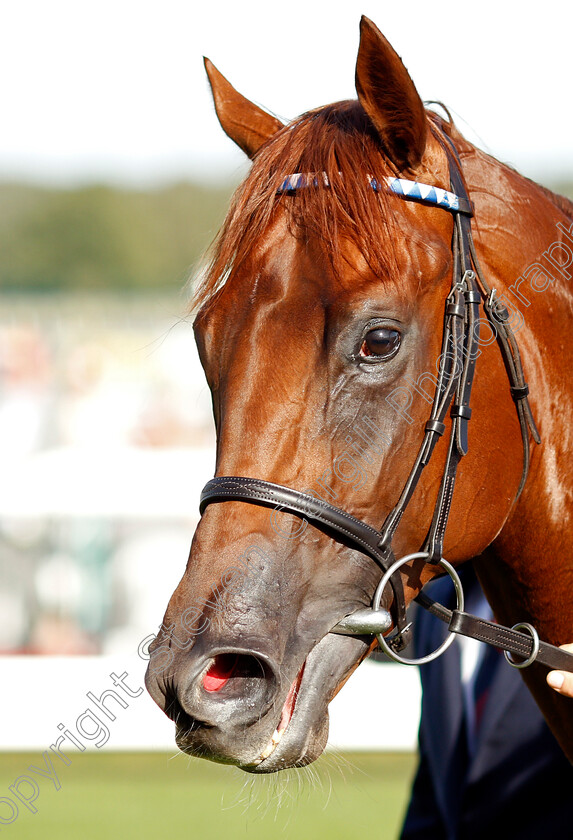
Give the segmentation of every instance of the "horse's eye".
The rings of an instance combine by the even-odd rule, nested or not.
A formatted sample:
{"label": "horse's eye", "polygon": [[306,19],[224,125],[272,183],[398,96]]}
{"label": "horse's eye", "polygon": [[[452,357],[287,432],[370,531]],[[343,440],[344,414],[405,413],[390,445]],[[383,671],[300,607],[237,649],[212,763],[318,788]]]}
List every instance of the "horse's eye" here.
{"label": "horse's eye", "polygon": [[395,355],[399,348],[401,338],[400,334],[397,330],[383,327],[379,327],[369,331],[366,335],[362,343],[360,350],[360,355],[362,358],[383,359],[388,359]]}

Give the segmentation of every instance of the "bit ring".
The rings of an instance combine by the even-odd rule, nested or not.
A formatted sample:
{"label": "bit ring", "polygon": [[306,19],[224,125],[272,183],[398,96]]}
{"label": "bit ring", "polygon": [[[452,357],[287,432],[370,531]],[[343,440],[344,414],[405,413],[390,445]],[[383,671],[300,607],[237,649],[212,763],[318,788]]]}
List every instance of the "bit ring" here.
{"label": "bit ring", "polygon": [[[381,648],[389,658],[401,664],[412,665],[421,665],[432,661],[445,652],[455,639],[455,634],[449,630],[449,635],[445,640],[434,652],[422,657],[410,659],[405,658],[394,652],[383,635],[379,632],[376,637]],[[384,574],[375,592],[372,605],[373,610],[379,609],[384,590],[393,574],[409,561],[422,558],[426,558],[430,555],[426,552],[418,552],[404,556],[394,562]],[[464,599],[463,588],[459,577],[453,566],[442,557],[438,564],[448,573],[452,580],[455,588],[457,602],[456,609],[460,612],[464,610]]]}

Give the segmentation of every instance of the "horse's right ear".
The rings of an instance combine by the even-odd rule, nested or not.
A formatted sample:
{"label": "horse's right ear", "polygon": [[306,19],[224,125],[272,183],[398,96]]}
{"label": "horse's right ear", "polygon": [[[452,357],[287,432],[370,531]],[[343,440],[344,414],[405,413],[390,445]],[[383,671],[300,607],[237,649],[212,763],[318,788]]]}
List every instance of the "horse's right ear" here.
{"label": "horse's right ear", "polygon": [[246,153],[248,157],[252,158],[263,144],[284,125],[276,117],[269,114],[241,95],[216,68],[208,58],[204,58],[205,67],[209,80],[213,96],[216,111],[220,124],[227,135]]}
{"label": "horse's right ear", "polygon": [[399,170],[414,170],[420,164],[426,145],[427,136],[426,117],[423,104],[403,63],[393,48],[371,20],[363,16],[360,25],[360,43],[356,67],[356,87],[359,100],[372,122],[388,155]]}

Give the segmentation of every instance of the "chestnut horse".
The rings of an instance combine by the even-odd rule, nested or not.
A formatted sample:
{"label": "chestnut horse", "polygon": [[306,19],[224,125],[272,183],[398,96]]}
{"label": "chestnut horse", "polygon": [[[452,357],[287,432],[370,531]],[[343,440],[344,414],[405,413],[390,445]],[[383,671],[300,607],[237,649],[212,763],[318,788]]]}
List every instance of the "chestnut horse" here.
{"label": "chestnut horse", "polygon": [[[468,451],[458,472],[442,554],[454,567],[472,558],[499,623],[529,622],[553,645],[572,640],[573,602],[566,595],[573,581],[572,537],[573,475],[569,470],[573,442],[570,372],[573,368],[571,265],[573,261],[573,206],[467,143],[450,121],[426,110],[400,58],[371,22],[363,17],[356,72],[357,99],[319,108],[286,125],[241,96],[209,61],[205,62],[221,127],[253,161],[251,172],[237,193],[197,295],[196,340],[212,395],[217,435],[216,475],[268,480],[344,510],[377,528],[396,506],[416,460],[443,360],[444,303],[452,288],[455,215],[439,204],[407,200],[384,185],[428,185],[451,200],[452,161],[457,157],[475,216],[471,222],[478,263],[510,315],[530,391],[530,402],[542,442],[532,445],[529,473],[523,489],[524,437],[514,399],[525,400],[525,387],[512,390],[494,331],[484,317],[476,357]],[[371,637],[330,633],[344,617],[369,606],[381,575],[379,565],[341,532],[313,523],[269,499],[267,507],[230,494],[206,506],[195,534],[187,568],[169,603],[161,631],[153,644],[146,684],[153,698],[176,723],[178,747],[187,753],[262,773],[310,763],[320,755],[328,739],[328,704],[375,643]],[[392,537],[397,557],[418,551],[429,531],[448,456],[449,418]],[[566,753],[573,760],[573,705],[546,687],[544,668],[536,663],[521,672]],[[402,566],[399,575],[407,604],[441,568],[417,559]],[[390,587],[382,601],[389,608]]]}

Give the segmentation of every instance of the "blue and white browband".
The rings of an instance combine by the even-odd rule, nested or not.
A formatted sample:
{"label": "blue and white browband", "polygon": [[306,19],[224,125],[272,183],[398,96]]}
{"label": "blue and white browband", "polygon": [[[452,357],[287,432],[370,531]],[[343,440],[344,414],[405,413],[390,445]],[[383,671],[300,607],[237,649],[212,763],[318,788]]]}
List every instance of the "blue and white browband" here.
{"label": "blue and white browband", "polygon": [[[371,176],[367,177],[373,190],[377,192],[387,189],[402,197],[440,207],[450,211],[473,215],[473,209],[470,202],[454,193],[439,187],[429,185],[414,181],[388,176],[381,181]],[[329,186],[328,177],[324,171],[321,175],[302,173],[296,173],[286,177],[276,193],[290,193],[302,188],[317,186],[321,180],[325,186]]]}

